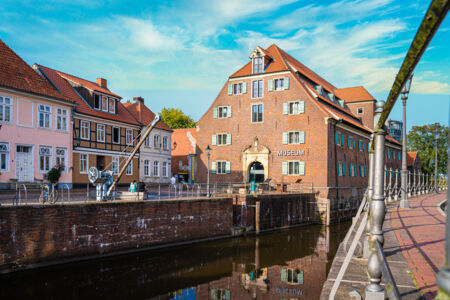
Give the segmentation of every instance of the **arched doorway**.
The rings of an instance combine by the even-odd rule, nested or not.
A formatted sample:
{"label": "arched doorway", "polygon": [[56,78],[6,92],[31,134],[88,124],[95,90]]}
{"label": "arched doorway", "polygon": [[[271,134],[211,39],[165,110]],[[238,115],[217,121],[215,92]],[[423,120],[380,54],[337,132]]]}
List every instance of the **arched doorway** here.
{"label": "arched doorway", "polygon": [[259,183],[264,182],[264,167],[260,162],[256,161],[252,163],[251,164],[248,169],[249,171],[249,175],[248,177],[250,182],[255,181],[253,182]]}

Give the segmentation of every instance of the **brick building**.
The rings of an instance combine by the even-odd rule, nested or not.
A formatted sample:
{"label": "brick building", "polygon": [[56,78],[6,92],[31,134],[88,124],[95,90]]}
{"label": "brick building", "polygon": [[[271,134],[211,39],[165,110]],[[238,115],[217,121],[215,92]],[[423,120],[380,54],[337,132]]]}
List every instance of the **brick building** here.
{"label": "brick building", "polygon": [[178,177],[178,179],[183,178],[185,182],[191,183],[195,183],[196,167],[196,128],[188,128],[184,129],[178,129],[174,130],[173,137],[172,166],[172,173]]}
{"label": "brick building", "polygon": [[[137,144],[136,139],[141,129],[141,125],[124,106],[120,101],[121,97],[108,90],[106,79],[99,78],[94,82],[40,65],[36,64],[32,67],[62,94],[77,104],[73,112],[73,160],[72,181],[74,186],[89,183],[88,174],[89,168],[93,166],[100,170],[112,170],[115,178],[131,152]],[[137,154],[128,167],[119,183],[128,184],[134,180],[139,181],[139,154]]]}
{"label": "brick building", "polygon": [[[250,55],[251,61],[229,77],[226,83],[213,103],[197,124],[197,149],[198,163],[197,182],[206,182],[207,171],[206,167],[207,157],[205,149],[209,144],[211,148],[211,182],[226,182],[233,183],[254,181],[261,182],[270,178],[272,183],[294,183],[300,181],[303,186],[313,186],[317,193],[318,199],[344,200],[360,195],[367,185],[368,165],[368,146],[373,126],[373,118],[375,99],[362,87],[339,89],[305,66],[277,46],[273,45],[265,49],[257,46]],[[400,168],[401,161],[400,157],[401,145],[388,135],[386,144],[388,150],[387,163],[396,168]],[[337,201],[332,201],[332,207]]]}

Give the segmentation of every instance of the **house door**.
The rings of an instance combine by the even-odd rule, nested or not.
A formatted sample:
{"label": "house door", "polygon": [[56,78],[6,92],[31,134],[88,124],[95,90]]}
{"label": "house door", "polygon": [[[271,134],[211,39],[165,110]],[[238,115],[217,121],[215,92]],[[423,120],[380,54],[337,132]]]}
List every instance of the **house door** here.
{"label": "house door", "polygon": [[255,181],[253,182],[259,183],[264,182],[264,167],[261,163],[256,161],[251,164],[249,168],[249,182]]}
{"label": "house door", "polygon": [[16,177],[19,181],[23,181],[28,182],[33,181],[34,177],[33,166],[33,159],[32,146],[20,145],[16,145],[15,164],[15,171]]}

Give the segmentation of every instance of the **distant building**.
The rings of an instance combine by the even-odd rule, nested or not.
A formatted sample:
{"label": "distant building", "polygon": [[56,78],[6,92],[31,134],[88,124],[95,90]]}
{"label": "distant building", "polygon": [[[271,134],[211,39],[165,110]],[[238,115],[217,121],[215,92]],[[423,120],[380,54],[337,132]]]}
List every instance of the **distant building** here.
{"label": "distant building", "polygon": [[385,124],[388,132],[392,135],[393,138],[400,142],[402,141],[402,134],[403,124],[401,121],[391,120],[387,120]]}
{"label": "distant building", "polygon": [[422,173],[422,170],[420,158],[417,151],[415,152],[407,152],[407,167],[408,171],[412,172],[412,173],[416,172],[417,173]]}
{"label": "distant building", "polygon": [[186,182],[190,183],[194,183],[196,181],[194,180],[196,173],[196,140],[197,132],[196,128],[189,128],[185,129],[175,129],[172,137],[173,139],[172,162],[172,173],[179,178],[183,178]]}
{"label": "distant building", "polygon": [[37,73],[0,39],[0,189],[15,188],[15,182],[32,182],[44,180],[50,169],[57,165],[63,165],[64,169],[60,179],[60,184],[66,184],[71,185],[72,177],[72,110],[75,104],[71,99],[59,93],[57,89],[49,83]]}
{"label": "distant building", "polygon": [[[141,182],[150,183],[168,183],[171,177],[171,138],[173,130],[168,125],[161,121],[159,121],[148,137],[146,139],[140,149],[140,173],[139,177]],[[141,133],[143,135],[156,116],[144,103],[144,99],[141,97],[134,97],[134,103],[128,102],[124,103],[124,105],[143,126]]]}

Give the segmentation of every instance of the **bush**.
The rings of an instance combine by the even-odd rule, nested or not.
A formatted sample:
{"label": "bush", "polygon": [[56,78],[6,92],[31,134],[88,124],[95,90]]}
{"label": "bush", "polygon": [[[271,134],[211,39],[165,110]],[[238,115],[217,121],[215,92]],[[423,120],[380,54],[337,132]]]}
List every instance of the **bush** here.
{"label": "bush", "polygon": [[47,178],[50,183],[54,184],[58,182],[61,176],[61,174],[64,169],[64,165],[60,164],[61,165],[55,165],[47,174]]}

